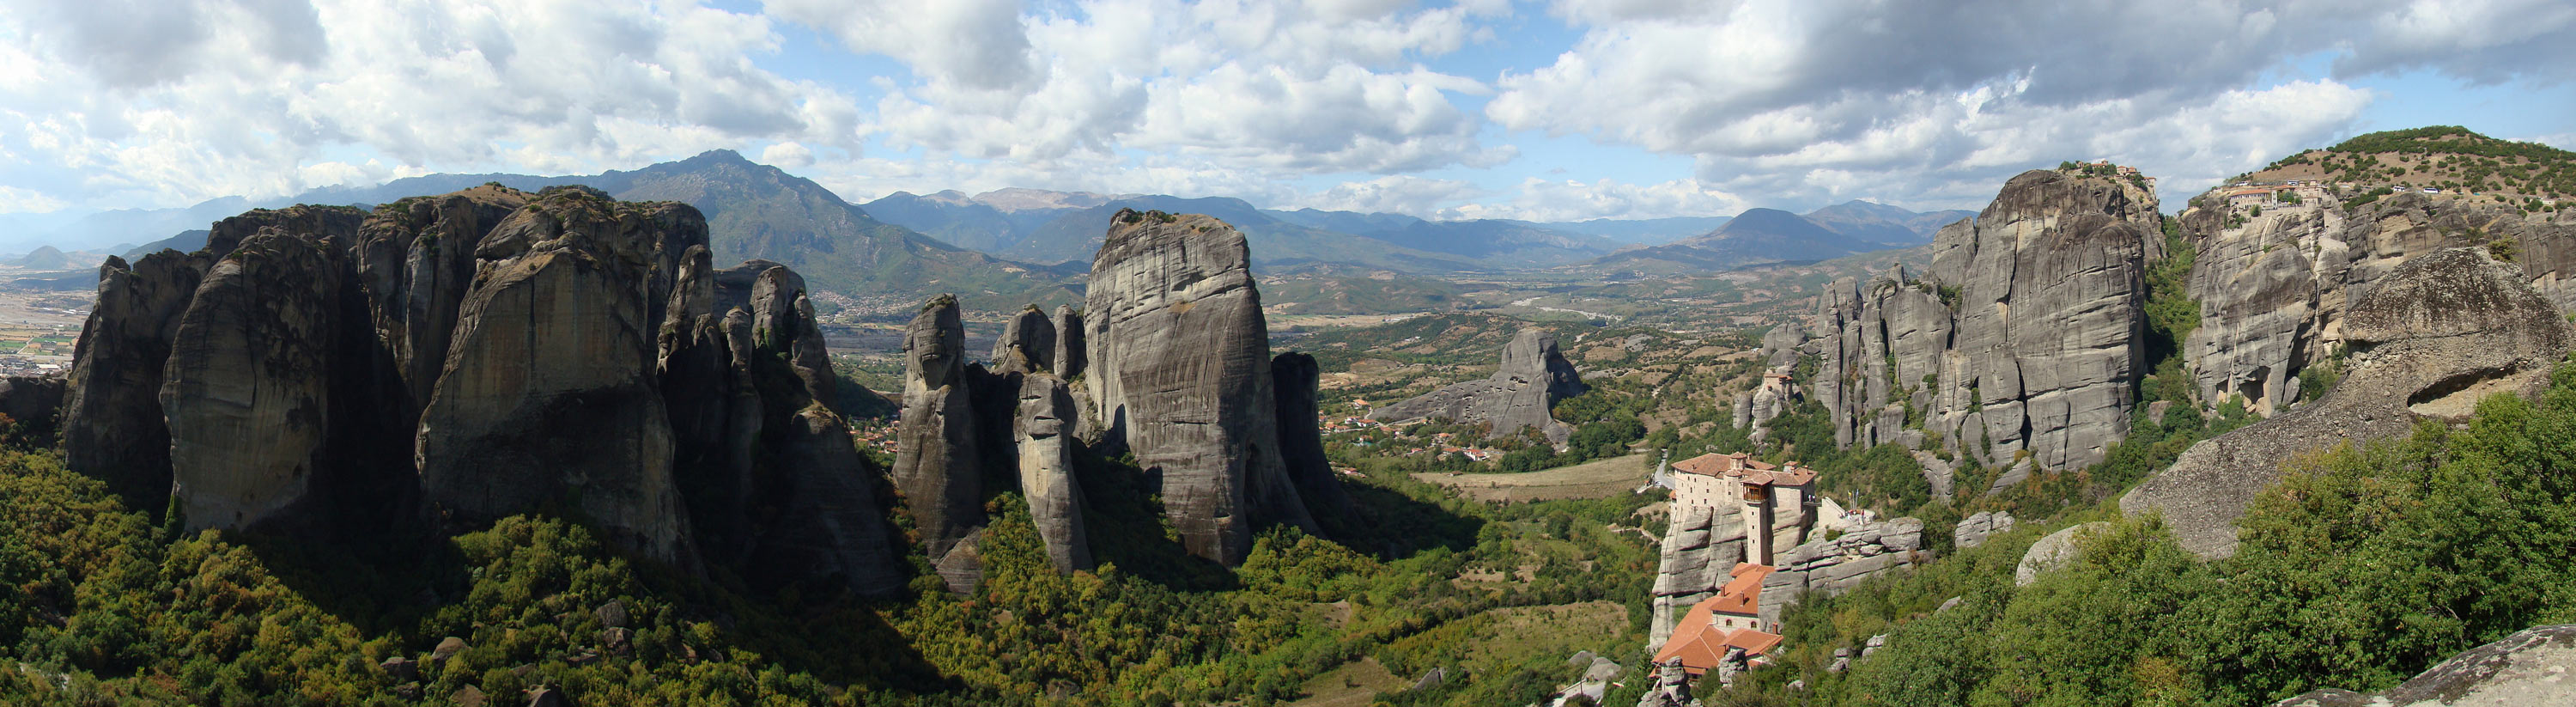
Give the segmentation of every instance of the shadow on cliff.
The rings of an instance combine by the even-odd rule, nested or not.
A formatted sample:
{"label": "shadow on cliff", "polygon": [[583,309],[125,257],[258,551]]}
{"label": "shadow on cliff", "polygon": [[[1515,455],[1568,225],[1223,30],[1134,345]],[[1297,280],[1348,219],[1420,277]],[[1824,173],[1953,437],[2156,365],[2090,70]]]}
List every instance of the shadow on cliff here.
{"label": "shadow on cliff", "polygon": [[1096,562],[1116,565],[1122,572],[1179,591],[1223,591],[1240,587],[1235,575],[1221,564],[1190,554],[1168,522],[1164,505],[1154,490],[1154,481],[1125,454],[1108,458],[1086,449],[1076,452],[1077,478],[1083,490],[1085,528]]}
{"label": "shadow on cliff", "polygon": [[[362,637],[390,637],[408,653],[424,652],[445,636],[433,626],[456,618],[443,612],[473,606],[478,572],[455,538],[430,531],[427,523],[388,522],[385,518],[362,519],[355,513],[328,513],[329,521],[265,525],[248,532],[228,534],[225,539],[250,550],[281,583],[328,615],[354,626]],[[598,559],[624,559],[634,580],[635,596],[671,603],[680,622],[707,622],[722,628],[727,646],[776,659],[782,666],[837,684],[866,685],[932,693],[963,689],[963,685],[943,676],[877,611],[879,604],[850,593],[793,585],[765,594],[754,591],[728,567],[683,568],[617,550],[603,542]],[[562,549],[531,546],[534,551],[507,564],[533,578],[491,578],[503,581],[568,581],[582,561],[566,552],[561,564],[526,566],[528,559],[549,557]],[[600,527],[557,503],[527,516],[542,522],[557,519],[594,530]],[[493,525],[454,529],[461,535],[511,523],[508,518]],[[577,609],[557,620],[585,621],[589,612]]]}

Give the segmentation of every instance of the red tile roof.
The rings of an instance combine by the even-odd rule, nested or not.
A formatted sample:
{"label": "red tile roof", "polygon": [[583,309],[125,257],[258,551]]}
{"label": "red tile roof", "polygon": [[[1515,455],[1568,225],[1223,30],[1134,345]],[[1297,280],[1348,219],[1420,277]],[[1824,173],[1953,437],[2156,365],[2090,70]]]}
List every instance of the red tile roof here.
{"label": "red tile roof", "polygon": [[1812,482],[1815,476],[1812,470],[1800,468],[1794,461],[1784,467],[1779,467],[1751,458],[1748,454],[1739,452],[1731,454],[1710,453],[1673,463],[1672,468],[1677,471],[1705,476],[1732,478],[1750,484],[1800,486]]}
{"label": "red tile roof", "polygon": [[1731,572],[1732,578],[1716,595],[1694,605],[1677,624],[1672,635],[1652,659],[1655,664],[1663,664],[1678,656],[1689,673],[1697,674],[1714,668],[1723,657],[1727,646],[1743,648],[1749,658],[1766,654],[1781,642],[1783,637],[1750,628],[1732,629],[1715,626],[1716,614],[1721,613],[1738,616],[1758,616],[1758,597],[1762,581],[1775,568],[1740,562]]}

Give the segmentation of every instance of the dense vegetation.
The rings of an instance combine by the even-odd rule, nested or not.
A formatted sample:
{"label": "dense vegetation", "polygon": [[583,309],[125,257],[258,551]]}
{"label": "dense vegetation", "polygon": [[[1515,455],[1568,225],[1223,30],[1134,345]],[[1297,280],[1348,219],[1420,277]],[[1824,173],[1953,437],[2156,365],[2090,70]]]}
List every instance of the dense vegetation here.
{"label": "dense vegetation", "polygon": [[[1369,458],[1344,458],[1373,472],[1353,489],[1360,515],[1327,524],[1336,541],[1277,528],[1262,536],[1244,566],[1230,570],[1182,554],[1136,470],[1116,459],[1083,459],[1100,569],[1061,576],[1051,570],[1019,500],[998,498],[984,546],[987,578],[973,595],[950,595],[922,575],[911,599],[877,603],[791,590],[754,597],[728,576],[631,560],[603,544],[581,524],[558,517],[522,516],[447,538],[345,538],[176,531],[125,505],[95,480],[64,471],[52,453],[12,440],[0,459],[0,656],[0,704],[447,704],[470,689],[503,704],[526,701],[521,690],[548,685],[585,704],[1121,704],[1234,701],[1254,705],[1298,697],[1314,676],[1364,659],[1410,678],[1436,666],[1451,676],[1440,688],[1388,695],[1390,704],[1521,704],[1565,678],[1564,655],[1587,649],[1623,656],[1643,644],[1644,598],[1656,559],[1634,516],[1654,495],[1492,506],[1464,500]],[[433,661],[431,651],[446,636],[462,639],[465,649]],[[392,657],[419,661],[409,668],[382,667]]]}
{"label": "dense vegetation", "polygon": [[[2257,500],[2243,522],[2243,545],[2232,558],[2203,563],[2177,547],[2156,517],[2122,518],[2108,501],[2062,515],[2055,524],[2032,524],[1898,578],[1875,581],[1843,597],[1804,602],[1787,615],[1792,665],[1753,685],[1739,701],[1790,698],[1777,685],[1803,677],[1815,705],[2256,705],[2321,687],[2384,689],[2459,651],[2534,625],[2576,621],[2576,471],[2576,364],[2562,365],[2550,390],[2537,404],[2504,394],[2487,399],[2461,430],[2427,422],[2410,437],[2335,450],[2310,458]],[[2106,530],[2079,537],[2080,562],[2021,588],[2012,584],[2015,562],[2037,536],[2068,523],[2110,519]],[[1887,647],[1840,676],[1823,671],[1831,650],[1892,629]],[[1954,596],[1959,606],[1936,610]]]}

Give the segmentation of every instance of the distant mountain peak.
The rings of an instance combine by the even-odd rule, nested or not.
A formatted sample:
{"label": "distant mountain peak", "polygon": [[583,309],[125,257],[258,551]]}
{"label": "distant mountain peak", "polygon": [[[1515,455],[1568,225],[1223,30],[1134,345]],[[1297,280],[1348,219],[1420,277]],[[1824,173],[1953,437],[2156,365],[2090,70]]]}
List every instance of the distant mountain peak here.
{"label": "distant mountain peak", "polygon": [[708,150],[681,162],[685,164],[736,163],[747,165],[757,165],[733,149],[721,148]]}
{"label": "distant mountain peak", "polygon": [[971,200],[1005,212],[1039,209],[1084,209],[1096,207],[1121,199],[1133,198],[1138,195],[1106,195],[1088,192],[1066,192],[1020,187],[1006,187],[975,195]]}

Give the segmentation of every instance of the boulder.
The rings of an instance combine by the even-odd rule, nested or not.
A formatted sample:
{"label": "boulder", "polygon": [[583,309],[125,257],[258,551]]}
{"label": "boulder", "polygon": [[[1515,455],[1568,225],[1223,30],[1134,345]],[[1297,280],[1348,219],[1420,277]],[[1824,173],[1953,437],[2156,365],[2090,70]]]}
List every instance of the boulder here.
{"label": "boulder", "polygon": [[2530,285],[2518,267],[2493,260],[2485,249],[2457,248],[2416,256],[2385,276],[2371,293],[2352,305],[2340,328],[2352,351],[2344,377],[2322,397],[2252,425],[2193,445],[2169,468],[2147,479],[2120,500],[2122,509],[2131,514],[2159,511],[2182,547],[2207,557],[2231,556],[2236,546],[2235,522],[2261,492],[2282,477],[2284,463],[2301,454],[2342,444],[2404,435],[2421,419],[2452,419],[2470,414],[2477,400],[2500,391],[2532,396],[2546,386],[2552,367],[2570,349],[2571,329],[2554,306]]}
{"label": "boulder", "polygon": [[443,517],[470,524],[533,509],[548,502],[568,501],[603,528],[611,540],[658,559],[683,560],[686,526],[672,479],[672,432],[654,376],[654,337],[662,304],[646,304],[670,292],[680,256],[690,246],[706,246],[706,222],[694,208],[674,203],[618,203],[583,188],[550,188],[494,229],[476,249],[476,274],[462,304],[450,353],[420,422],[416,447],[423,493]]}
{"label": "boulder", "polygon": [[174,332],[159,402],[170,434],[174,492],[188,528],[243,528],[262,522],[302,501],[332,465],[329,437],[351,412],[333,408],[330,388],[334,367],[359,363],[340,347],[342,328],[364,325],[344,318],[342,295],[348,264],[339,238],[266,230],[241,241],[206,275]]}
{"label": "boulder", "polygon": [[2463,652],[2386,691],[2371,696],[2329,687],[2273,703],[2273,707],[2360,707],[2364,705],[2407,705],[2429,707],[2516,707],[2524,705],[2554,705],[2576,703],[2576,678],[2571,678],[2570,665],[2576,665],[2576,625],[2557,625],[2531,628]]}
{"label": "boulder", "polygon": [[990,359],[995,371],[1003,373],[1022,373],[1053,370],[1057,335],[1055,327],[1044,312],[1031,304],[1006,321],[1003,334],[996,341]]}
{"label": "boulder", "polygon": [[1982,511],[1966,517],[1953,529],[1954,547],[1961,550],[1977,547],[1992,535],[2010,531],[2014,528],[2015,518],[2007,511]]}
{"label": "boulder", "polygon": [[2109,527],[2109,523],[2097,521],[2067,527],[2051,533],[2037,541],[2028,549],[2016,567],[2015,586],[2025,586],[2034,582],[2042,573],[2071,565],[2081,557],[2081,550],[2077,542],[2080,535],[2095,533]]}
{"label": "boulder", "polygon": [[1378,409],[1369,415],[1375,420],[1396,421],[1425,418],[1472,424],[1489,423],[1495,436],[1509,435],[1524,429],[1539,429],[1552,442],[1563,445],[1572,429],[1551,416],[1550,410],[1557,401],[1589,390],[1570,362],[1563,356],[1553,333],[1533,328],[1520,331],[1504,349],[1500,369],[1487,379],[1462,382]]}
{"label": "boulder", "polygon": [[1281,460],[1268,336],[1243,234],[1214,217],[1124,210],[1116,215],[1094,262],[1085,304],[1086,381],[1108,442],[1127,451],[1156,484],[1169,518],[1189,553],[1232,566],[1250,550],[1253,528],[1275,523],[1297,525],[1319,535]]}

